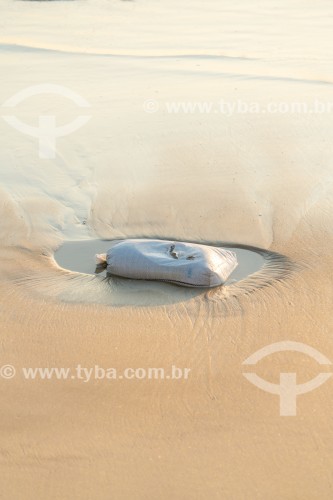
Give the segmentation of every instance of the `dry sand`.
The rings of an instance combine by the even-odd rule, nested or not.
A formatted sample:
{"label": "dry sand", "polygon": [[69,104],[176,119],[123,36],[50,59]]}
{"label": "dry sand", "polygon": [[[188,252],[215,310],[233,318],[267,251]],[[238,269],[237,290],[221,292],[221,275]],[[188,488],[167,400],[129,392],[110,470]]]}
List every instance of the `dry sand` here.
{"label": "dry sand", "polygon": [[[330,44],[333,8],[330,2],[278,1],[265,2],[190,1],[162,1],[12,2],[5,0],[1,4],[0,60],[2,69],[1,103],[28,86],[48,83],[64,85],[91,103],[89,123],[69,136],[58,139],[56,159],[39,159],[37,139],[22,134],[1,120],[0,178],[1,182],[0,215],[1,328],[0,365],[15,365],[17,377],[1,380],[0,455],[1,498],[13,500],[30,499],[331,499],[333,494],[333,380],[297,399],[297,416],[279,416],[279,398],[257,388],[244,379],[242,361],[263,346],[288,339],[311,345],[333,361],[332,279],[332,113],[265,113],[259,114],[167,113],[165,101],[256,101],[263,105],[271,101],[331,101],[333,78]],[[254,246],[282,255],[262,272],[232,286],[204,293],[157,283],[103,282],[100,278],[59,269],[52,255],[63,241],[125,237],[149,237]],[[128,367],[189,367],[191,371],[188,380],[24,380],[21,367],[74,367],[79,364],[84,367],[115,367],[120,371]],[[280,372],[297,372],[297,380],[304,383],[326,369],[304,354],[286,353],[263,359],[254,369],[263,378],[278,383]],[[55,114],[62,125],[78,115],[77,106],[62,96],[41,95],[30,98],[9,113],[32,125],[38,116]],[[156,113],[143,112],[143,102],[153,99],[161,106]]]}

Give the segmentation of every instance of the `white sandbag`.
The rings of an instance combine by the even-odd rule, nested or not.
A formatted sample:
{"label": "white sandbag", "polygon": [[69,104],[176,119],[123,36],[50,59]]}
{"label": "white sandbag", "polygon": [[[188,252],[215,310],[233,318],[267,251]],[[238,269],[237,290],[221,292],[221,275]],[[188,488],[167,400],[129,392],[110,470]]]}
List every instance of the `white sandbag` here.
{"label": "white sandbag", "polygon": [[112,275],[135,279],[166,281],[186,286],[199,287],[215,287],[224,283],[238,264],[235,253],[229,250],[198,244],[159,240],[136,239],[116,241],[106,254],[107,271]]}

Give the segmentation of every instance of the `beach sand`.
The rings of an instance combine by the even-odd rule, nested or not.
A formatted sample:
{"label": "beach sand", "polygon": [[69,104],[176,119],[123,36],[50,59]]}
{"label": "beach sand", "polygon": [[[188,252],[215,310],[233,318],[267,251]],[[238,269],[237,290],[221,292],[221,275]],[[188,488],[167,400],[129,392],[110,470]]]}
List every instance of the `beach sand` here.
{"label": "beach sand", "polygon": [[[332,5],[324,0],[307,5],[300,1],[245,2],[209,1],[122,1],[24,2],[4,0],[1,4],[0,58],[2,70],[1,103],[30,86],[50,84],[66,87],[88,101],[90,108],[81,108],[62,95],[38,94],[11,108],[1,107],[1,116],[12,115],[35,127],[39,116],[55,115],[60,126],[83,114],[92,116],[87,124],[68,136],[58,138],[55,158],[39,159],[37,138],[25,135],[1,119],[0,180],[0,263],[1,323],[0,366],[13,365],[17,376],[0,378],[2,410],[0,418],[0,477],[3,499],[26,499],[294,499],[332,499],[333,441],[333,381],[297,398],[296,416],[279,415],[279,396],[260,390],[242,376],[248,369],[241,363],[259,349],[276,342],[295,341],[312,346],[333,361],[332,274],[332,113],[297,112],[221,113],[218,107],[210,112],[169,112],[167,102],[257,103],[266,110],[267,103],[330,102],[333,82],[333,63],[330,49]],[[60,269],[52,255],[65,242],[128,237],[169,239],[260,248],[271,256],[270,266],[238,283],[206,292],[160,283],[139,283],[120,279],[106,282],[96,276]],[[140,380],[24,379],[23,367],[78,367],[115,367],[120,374],[127,368],[190,368],[188,379]],[[279,383],[280,372],[297,372],[298,384],[331,370],[302,353],[288,352],[269,356],[250,369],[268,381]]]}

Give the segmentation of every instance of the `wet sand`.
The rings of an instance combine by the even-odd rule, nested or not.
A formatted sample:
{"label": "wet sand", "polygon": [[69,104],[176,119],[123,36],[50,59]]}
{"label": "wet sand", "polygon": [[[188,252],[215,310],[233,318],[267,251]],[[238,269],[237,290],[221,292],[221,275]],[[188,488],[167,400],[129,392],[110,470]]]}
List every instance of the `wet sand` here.
{"label": "wet sand", "polygon": [[[333,362],[332,275],[332,217],[333,197],[331,113],[233,113],[168,113],[165,103],[182,101],[279,102],[331,100],[333,62],[330,47],[332,5],[324,0],[305,7],[303,2],[235,3],[222,1],[200,2],[106,2],[5,2],[1,3],[0,59],[4,75],[0,91],[1,103],[28,86],[50,83],[71,89],[91,104],[88,112],[60,95],[33,96],[14,108],[1,108],[1,116],[12,114],[24,122],[36,125],[39,116],[55,115],[59,124],[66,124],[79,115],[91,114],[90,122],[72,134],[57,139],[57,157],[45,160],[38,157],[38,140],[16,130],[1,119],[0,180],[0,266],[1,366],[15,366],[16,376],[6,378],[7,371],[1,371],[0,464],[1,488],[5,499],[227,499],[332,499],[333,433],[331,422],[333,383],[331,379],[317,389],[297,397],[297,416],[279,416],[279,397],[253,386],[243,375],[243,361],[263,346],[290,339],[316,348]],[[261,268],[226,287],[202,292],[166,284],[117,279],[108,281],[85,266],[99,241],[134,237],[184,240],[255,251],[265,261]],[[94,379],[86,383],[79,378],[25,380],[22,367],[78,367],[115,367],[121,373],[127,368],[190,368],[187,380]],[[261,378],[279,384],[280,373],[297,373],[297,383],[305,382],[329,369],[307,356],[289,352],[268,356],[252,368]],[[154,112],[144,110],[144,102],[153,100],[160,107]],[[79,259],[72,258],[79,247]]]}

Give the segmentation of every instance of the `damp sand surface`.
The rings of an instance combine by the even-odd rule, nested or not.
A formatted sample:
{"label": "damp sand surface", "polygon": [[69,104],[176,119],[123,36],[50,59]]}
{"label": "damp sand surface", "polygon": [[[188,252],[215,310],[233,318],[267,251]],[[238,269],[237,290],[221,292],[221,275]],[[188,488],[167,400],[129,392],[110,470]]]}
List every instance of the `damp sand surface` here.
{"label": "damp sand surface", "polygon": [[[332,113],[288,112],[290,103],[303,103],[312,110],[315,102],[332,103],[333,78],[332,31],[333,5],[331,1],[249,0],[146,0],[134,1],[106,0],[25,2],[0,0],[1,104],[28,87],[48,84],[62,86],[85,100],[90,106],[82,108],[60,93],[28,96],[14,108],[1,108],[1,114],[37,128],[40,117],[55,117],[55,127],[67,126],[80,116],[92,116],[86,124],[69,135],[57,137],[55,158],[40,158],[38,139],[0,119],[0,318],[1,322],[0,367],[14,365],[16,377],[0,376],[1,404],[0,427],[0,484],[5,499],[39,500],[212,499],[331,499],[333,461],[332,378],[318,388],[297,398],[297,416],[280,417],[279,396],[257,388],[244,377],[244,360],[263,347],[286,340],[308,344],[333,361],[333,231],[333,170]],[[104,240],[142,237],[200,242],[231,242],[236,250],[266,249],[264,254],[240,253],[237,282],[204,292],[168,284],[107,278],[94,274],[93,254],[103,251]],[[191,369],[187,380],[82,380],[77,378],[25,380],[22,367],[74,368],[79,365],[93,371],[96,366],[115,369],[160,367],[169,373],[172,366]],[[268,355],[249,370],[265,380],[278,385],[281,373],[295,373],[298,385],[313,379],[327,368],[299,352]],[[282,112],[267,112],[269,103],[282,104]],[[260,108],[260,112],[244,112],[245,105]],[[221,100],[230,107],[221,113]]]}

